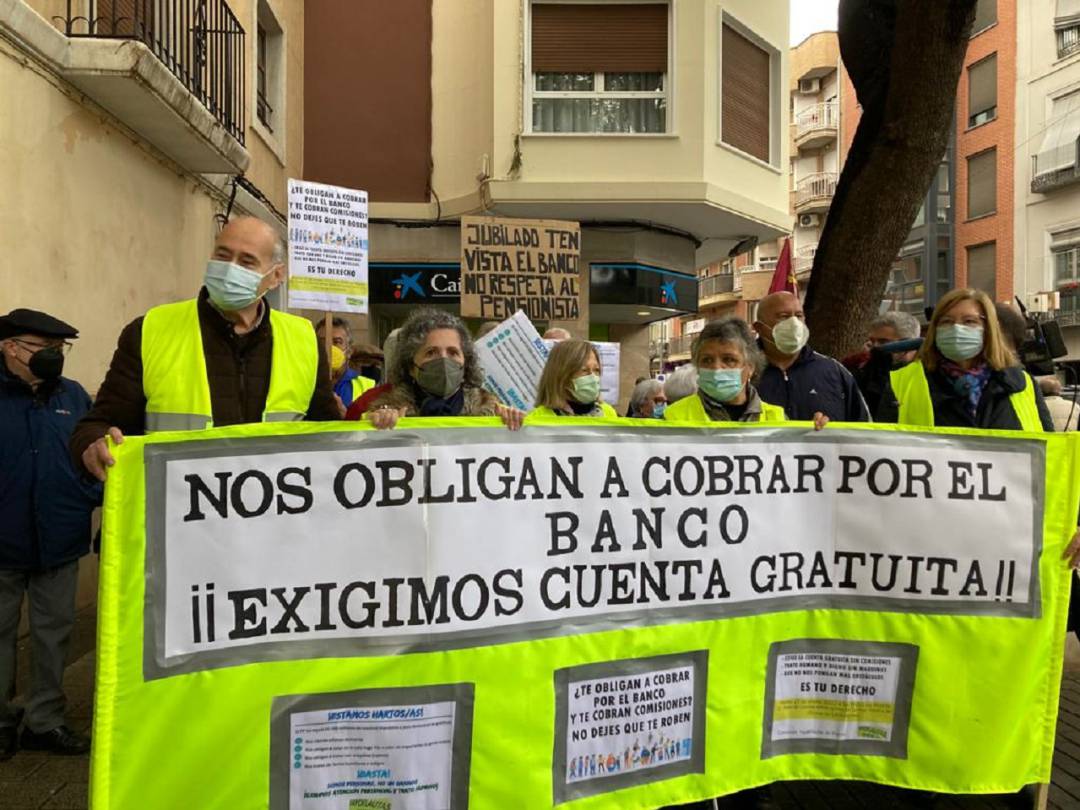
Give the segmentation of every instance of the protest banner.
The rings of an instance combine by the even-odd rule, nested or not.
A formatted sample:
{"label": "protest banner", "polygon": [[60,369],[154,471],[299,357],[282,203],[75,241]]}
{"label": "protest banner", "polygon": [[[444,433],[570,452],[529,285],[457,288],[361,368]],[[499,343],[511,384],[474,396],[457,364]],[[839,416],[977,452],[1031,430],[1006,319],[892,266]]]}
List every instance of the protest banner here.
{"label": "protest banner", "polygon": [[548,357],[550,342],[543,340],[524,312],[519,311],[475,343],[479,364],[484,371],[484,387],[506,404],[528,412],[534,407],[539,380]]}
{"label": "protest banner", "polygon": [[578,321],[581,317],[580,227],[577,223],[551,220],[525,220],[467,216],[461,218],[461,316],[501,321],[521,310],[533,321]]}
{"label": "protest banner", "polygon": [[91,795],[94,808],[189,806],[204,808],[536,807],[643,808],[691,801],[781,779],[857,779],[943,792],[998,793],[1049,780],[1070,575],[1059,556],[1074,531],[1079,496],[1076,435],[858,429],[641,427],[621,420],[586,419],[573,429],[552,418],[512,434],[493,419],[406,419],[391,433],[315,424],[257,425],[129,439],[118,447],[106,490]]}
{"label": "protest banner", "polygon": [[288,242],[289,266],[288,307],[333,312],[366,313],[368,309],[368,201],[367,192],[305,181],[290,179],[288,195]]}

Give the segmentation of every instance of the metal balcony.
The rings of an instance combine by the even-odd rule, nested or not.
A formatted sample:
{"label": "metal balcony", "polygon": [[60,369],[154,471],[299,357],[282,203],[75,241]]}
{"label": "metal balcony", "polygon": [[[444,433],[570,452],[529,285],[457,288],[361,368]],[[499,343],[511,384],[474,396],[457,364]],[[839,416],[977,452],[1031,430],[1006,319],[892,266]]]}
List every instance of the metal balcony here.
{"label": "metal balcony", "polygon": [[53,17],[54,21],[69,38],[133,40],[144,44],[158,59],[241,145],[245,141],[245,30],[224,0],[66,0],[66,15]]}
{"label": "metal balcony", "polygon": [[[1078,141],[1069,145],[1062,150],[1056,150],[1052,153],[1054,169],[1040,171],[1040,155],[1033,155],[1032,160],[1032,173],[1031,192],[1044,194],[1080,182],[1080,151],[1077,147]],[[1065,165],[1061,168],[1055,168],[1066,163],[1071,156],[1072,161],[1071,165]],[[1058,154],[1059,151],[1066,151],[1065,155]]]}
{"label": "metal balcony", "polygon": [[817,244],[797,248],[793,262],[796,275],[802,275],[811,271],[816,253]]}
{"label": "metal balcony", "polygon": [[707,306],[725,301],[734,301],[738,299],[741,288],[741,278],[739,274],[727,273],[702,278],[699,282],[699,309]]}
{"label": "metal balcony", "polygon": [[804,109],[797,113],[794,120],[795,132],[795,144],[798,149],[803,150],[819,149],[833,142],[838,138],[839,130],[839,106],[837,102],[823,102]]}
{"label": "metal balcony", "polygon": [[837,174],[830,172],[812,174],[798,180],[796,185],[795,200],[795,213],[802,213],[827,212],[829,208],[836,189],[837,179]]}

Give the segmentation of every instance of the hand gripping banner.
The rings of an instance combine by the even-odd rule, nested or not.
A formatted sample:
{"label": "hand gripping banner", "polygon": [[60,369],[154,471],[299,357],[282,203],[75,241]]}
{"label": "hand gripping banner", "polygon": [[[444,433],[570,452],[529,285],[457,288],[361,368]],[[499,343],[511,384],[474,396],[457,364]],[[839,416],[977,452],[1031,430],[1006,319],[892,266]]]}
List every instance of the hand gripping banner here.
{"label": "hand gripping banner", "polygon": [[1073,435],[891,430],[875,427],[698,428],[623,420],[548,421],[511,434],[491,420],[421,419],[384,433],[337,425],[259,425],[130,439],[118,448],[106,491],[91,796],[95,810],[160,807],[382,810],[521,808],[649,808],[710,797],[783,779],[855,779],[942,792],[989,793],[1049,781],[1070,576],[1060,557],[1077,526],[1077,439]]}

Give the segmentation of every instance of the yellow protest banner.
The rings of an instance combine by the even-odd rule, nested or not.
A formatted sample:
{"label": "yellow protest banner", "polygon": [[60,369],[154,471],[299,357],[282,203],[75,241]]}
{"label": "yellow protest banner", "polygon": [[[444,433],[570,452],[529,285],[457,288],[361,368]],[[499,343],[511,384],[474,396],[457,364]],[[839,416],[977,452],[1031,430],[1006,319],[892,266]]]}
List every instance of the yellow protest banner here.
{"label": "yellow protest banner", "polygon": [[91,795],[94,807],[305,808],[646,808],[685,802],[786,779],[856,779],[943,792],[1006,792],[1049,779],[1069,582],[1060,554],[1077,526],[1076,436],[842,427],[695,427],[626,420],[542,421],[512,434],[490,419],[418,419],[385,433],[346,425],[270,424],[132,438],[119,447],[106,491]]}

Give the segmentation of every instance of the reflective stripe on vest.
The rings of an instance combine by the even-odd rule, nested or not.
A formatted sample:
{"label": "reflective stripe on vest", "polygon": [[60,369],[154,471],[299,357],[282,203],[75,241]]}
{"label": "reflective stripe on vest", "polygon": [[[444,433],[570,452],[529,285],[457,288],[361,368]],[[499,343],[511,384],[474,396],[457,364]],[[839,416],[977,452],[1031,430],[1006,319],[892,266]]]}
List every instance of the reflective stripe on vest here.
{"label": "reflective stripe on vest", "polygon": [[[935,418],[928,380],[922,363],[918,360],[890,373],[891,386],[899,404],[899,424],[912,426],[935,427]],[[1028,432],[1043,432],[1042,422],[1039,415],[1033,382],[1025,371],[1025,387],[1020,391],[1009,395],[1010,403],[1022,429]]]}
{"label": "reflective stripe on vest", "polygon": [[[667,406],[664,412],[664,420],[697,423],[707,423],[713,421],[706,411],[699,395],[693,394]],[[772,405],[761,400],[761,413],[759,422],[783,422],[788,421],[785,412],[781,407]]]}
{"label": "reflective stripe on vest", "polygon": [[[145,430],[149,432],[172,430],[198,430],[212,427],[212,408],[196,299],[154,307],[144,317],[142,332],[143,389],[147,400]],[[271,376],[263,418],[264,422],[298,421],[306,414],[315,387],[318,364],[318,349],[311,324],[303,318],[269,310],[272,337]]]}

